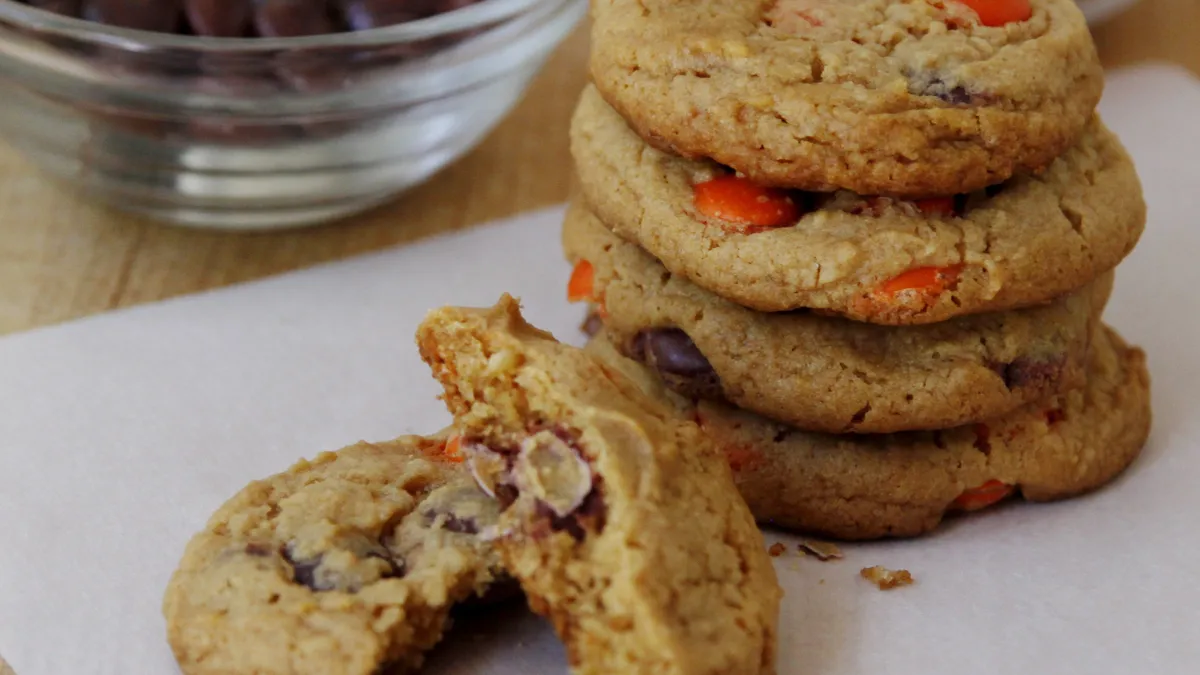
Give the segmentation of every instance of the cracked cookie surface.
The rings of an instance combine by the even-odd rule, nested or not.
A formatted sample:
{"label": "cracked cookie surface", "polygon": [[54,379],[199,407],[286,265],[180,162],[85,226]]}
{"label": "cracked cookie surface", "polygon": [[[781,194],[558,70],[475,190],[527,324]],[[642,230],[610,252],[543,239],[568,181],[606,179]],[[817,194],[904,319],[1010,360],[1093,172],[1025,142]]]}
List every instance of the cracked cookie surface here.
{"label": "cracked cookie surface", "polygon": [[650,255],[608,231],[586,208],[575,202],[568,210],[563,229],[564,247],[571,261],[591,269],[590,301],[604,307],[600,314],[608,333],[626,354],[654,368],[673,389],[686,395],[728,402],[804,429],[837,433],[872,433],[949,427],[999,416],[1025,404],[1083,384],[1089,341],[1111,290],[1112,273],[1074,293],[1041,307],[963,317],[933,325],[896,327],[878,326],[803,311],[767,314],[745,309],[670,273]]}
{"label": "cracked cookie surface", "polygon": [[368,675],[412,672],[447,628],[451,606],[481,595],[498,579],[499,556],[476,534],[495,525],[499,509],[491,498],[483,494],[463,466],[444,457],[445,438],[403,437],[386,443],[361,443],[296,464],[287,471],[249,485],[225,503],[190,542],[166,592],[163,606],[170,644],[183,672],[189,675],[252,673],[263,675]]}
{"label": "cracked cookie surface", "polygon": [[592,4],[592,78],[605,97],[641,135],[656,146],[684,156],[712,158],[766,184],[822,191],[842,188],[865,194],[926,196],[966,192],[1005,180],[1016,172],[1042,169],[1072,144],[1088,122],[1103,89],[1103,72],[1085,21],[1073,0],[1030,0],[1030,16],[998,25],[956,0],[711,0],[701,4],[659,0],[598,0]]}
{"label": "cracked cookie surface", "polygon": [[480,479],[506,506],[500,520],[503,536],[495,541],[511,574],[519,580],[534,610],[549,617],[566,646],[572,671],[577,675],[614,673],[674,675],[773,674],[780,590],[761,535],[732,482],[728,466],[713,445],[702,442],[699,427],[671,407],[646,397],[636,385],[579,349],[561,344],[523,321],[515,301],[507,296],[490,310],[446,308],[432,312],[418,330],[420,352],[446,390],[445,399],[463,436],[464,454]]}
{"label": "cracked cookie surface", "polygon": [[866,436],[841,436],[804,432],[722,404],[692,401],[668,392],[654,373],[624,356],[602,335],[590,341],[587,350],[619,370],[658,400],[669,401],[694,417],[730,462],[737,485],[758,520],[766,525],[851,540],[916,536],[935,529],[948,513],[977,510],[1016,494],[1030,501],[1059,500],[1099,488],[1118,476],[1139,454],[1149,434],[1151,420],[1149,379],[1142,350],[1126,345],[1113,330],[1101,326],[1093,340],[1086,386],[1024,407],[992,421],[947,430]]}
{"label": "cracked cookie surface", "polygon": [[761,197],[793,204],[799,216],[776,226],[748,230],[699,211],[695,188],[727,170],[710,162],[683,159],[649,148],[590,87],[583,95],[572,124],[572,147],[583,197],[608,228],[648,250],[672,272],[746,307],[771,312],[809,307],[872,323],[896,325],[938,322],[959,315],[1017,308],[1042,303],[1079,288],[1117,265],[1138,241],[1144,227],[1146,210],[1136,172],[1119,141],[1094,118],[1080,140],[1040,176],[1021,175],[985,193],[919,203],[838,193],[817,198],[802,194]]}

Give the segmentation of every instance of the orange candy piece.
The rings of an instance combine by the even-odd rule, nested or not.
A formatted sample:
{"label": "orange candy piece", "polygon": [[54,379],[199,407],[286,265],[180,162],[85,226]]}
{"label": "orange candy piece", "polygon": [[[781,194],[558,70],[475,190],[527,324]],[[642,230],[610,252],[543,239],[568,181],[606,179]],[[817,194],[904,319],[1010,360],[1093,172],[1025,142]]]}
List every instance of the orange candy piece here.
{"label": "orange candy piece", "polygon": [[448,462],[457,463],[462,463],[465,459],[461,450],[461,445],[462,439],[460,435],[455,434],[448,438],[442,451],[443,458]]}
{"label": "orange candy piece", "polygon": [[992,505],[1010,496],[1014,490],[1014,486],[992,479],[978,487],[966,490],[951,503],[950,508],[965,511],[975,511]]}
{"label": "orange candy piece", "polygon": [[939,294],[958,280],[962,270],[961,264],[947,267],[921,267],[911,269],[887,281],[879,288],[878,293],[889,295],[894,295],[900,292],[910,290],[916,290],[924,293]]}
{"label": "orange candy piece", "polygon": [[1032,15],[1032,8],[1030,0],[957,0],[971,9],[978,15],[981,24],[985,26],[996,27],[1010,23],[1028,20]]}
{"label": "orange candy piece", "polygon": [[757,185],[749,180],[735,175],[725,175],[694,185],[694,205],[699,212],[706,216],[742,226],[731,230],[742,233],[751,233],[793,224],[799,218],[800,210],[786,191]]}
{"label": "orange candy piece", "polygon": [[567,298],[569,302],[583,302],[592,300],[594,291],[594,267],[588,260],[580,260],[575,265],[568,283],[567,292]]}

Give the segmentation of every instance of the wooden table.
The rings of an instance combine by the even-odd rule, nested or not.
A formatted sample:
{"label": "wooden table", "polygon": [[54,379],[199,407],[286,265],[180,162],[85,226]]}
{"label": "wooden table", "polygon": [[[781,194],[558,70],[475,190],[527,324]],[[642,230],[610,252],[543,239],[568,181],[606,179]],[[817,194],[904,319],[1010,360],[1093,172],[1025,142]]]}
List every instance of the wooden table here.
{"label": "wooden table", "polygon": [[[569,113],[585,80],[586,34],[581,28],[563,44],[515,112],[476,150],[424,185],[383,208],[335,225],[283,233],[238,235],[187,230],[159,225],[99,207],[81,200],[61,186],[47,182],[12,151],[0,146],[0,335],[104,311],[262,277],[413,240],[440,231],[453,230],[564,200],[570,187],[566,138]],[[1163,59],[1181,63],[1200,75],[1200,41],[1194,32],[1200,24],[1200,3],[1195,0],[1142,0],[1140,5],[1096,30],[1096,40],[1106,65],[1117,66],[1150,59]]]}

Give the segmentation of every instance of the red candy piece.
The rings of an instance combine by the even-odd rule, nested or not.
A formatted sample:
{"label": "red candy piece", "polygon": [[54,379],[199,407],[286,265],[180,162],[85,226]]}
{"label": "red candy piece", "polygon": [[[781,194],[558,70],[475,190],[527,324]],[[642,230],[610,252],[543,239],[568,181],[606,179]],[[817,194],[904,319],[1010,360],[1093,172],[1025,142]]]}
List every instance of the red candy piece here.
{"label": "red candy piece", "polygon": [[733,175],[726,175],[696,184],[694,188],[694,205],[701,214],[735,225],[727,229],[741,233],[751,233],[793,224],[800,215],[800,210],[787,191],[759,186],[747,179]]}
{"label": "red candy piece", "polygon": [[978,15],[981,25],[993,27],[1003,26],[1008,23],[1028,20],[1032,15],[1032,8],[1030,0],[957,0],[973,10]]}

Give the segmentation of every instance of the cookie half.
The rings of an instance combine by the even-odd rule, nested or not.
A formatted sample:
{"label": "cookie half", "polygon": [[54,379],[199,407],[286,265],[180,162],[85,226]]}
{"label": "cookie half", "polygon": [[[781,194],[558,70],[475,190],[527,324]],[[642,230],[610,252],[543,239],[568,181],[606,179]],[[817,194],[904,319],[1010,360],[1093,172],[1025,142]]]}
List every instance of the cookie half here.
{"label": "cookie half", "polygon": [[1148,436],[1151,421],[1149,379],[1142,350],[1126,345],[1114,331],[1102,327],[1094,338],[1086,387],[1027,406],[989,422],[946,430],[870,436],[846,436],[806,433],[727,406],[684,399],[667,391],[652,372],[624,357],[604,338],[593,339],[587,350],[620,370],[659,400],[669,400],[694,416],[713,441],[724,450],[741,493],[760,522],[783,528],[851,540],[916,536],[934,529],[950,513],[981,509],[1016,494],[1030,501],[1047,501],[1074,496],[1103,486],[1124,471],[1139,454]]}
{"label": "cookie half", "polygon": [[908,0],[710,0],[700,5],[666,0],[601,0],[592,4],[592,78],[605,97],[650,142],[662,150],[693,158],[712,158],[764,184],[819,191],[847,189],[860,193],[918,197],[966,192],[1004,181],[1017,172],[1042,170],[1068,148],[1087,124],[1103,90],[1103,72],[1085,21],[1073,0],[1029,0],[1030,14],[1005,12],[1023,3]]}
{"label": "cookie half", "polygon": [[655,258],[610,232],[578,202],[569,208],[562,232],[567,255],[591,280],[590,300],[602,304],[601,322],[625,354],[655,369],[667,385],[683,395],[728,402],[803,429],[836,433],[873,433],[949,427],[999,416],[1021,406],[1084,384],[1088,345],[1112,287],[1112,273],[1069,295],[1041,307],[962,317],[938,324],[898,327],[877,326],[803,311],[766,314],[745,309],[670,273]]}
{"label": "cookie half", "polygon": [[[1116,138],[1095,118],[1088,124],[1081,139],[1041,175],[1021,175],[984,193],[917,203],[839,193],[823,196],[760,190],[712,162],[686,160],[652,149],[591,88],[582,97],[572,125],[572,148],[584,198],[603,222],[617,234],[644,247],[671,271],[734,302],[763,312],[814,308],[866,322],[890,325],[932,323],[960,315],[1037,305],[1079,288],[1117,265],[1131,251],[1142,233],[1146,211],[1134,166]],[[732,223],[734,217],[772,225]]]}
{"label": "cookie half", "polygon": [[297,464],[285,472],[251,484],[225,503],[189,544],[163,599],[169,642],[184,674],[193,675],[244,673],[291,675],[368,675],[410,672],[421,664],[424,653],[442,637],[452,605],[484,594],[502,572],[497,554],[477,534],[495,526],[499,510],[494,501],[479,490],[464,466],[445,460],[445,438],[404,437],[384,444],[362,443]]}
{"label": "cookie half", "polygon": [[447,405],[456,417],[468,462],[506,507],[500,522],[505,535],[496,541],[510,573],[519,580],[534,610],[549,617],[566,645],[572,670],[576,675],[624,673],[698,674],[773,674],[780,590],[762,537],[732,481],[728,466],[715,447],[701,441],[699,427],[670,407],[646,397],[635,384],[577,348],[564,345],[524,322],[513,299],[507,296],[489,310],[446,308],[432,312],[417,332],[421,354],[445,388]]}

